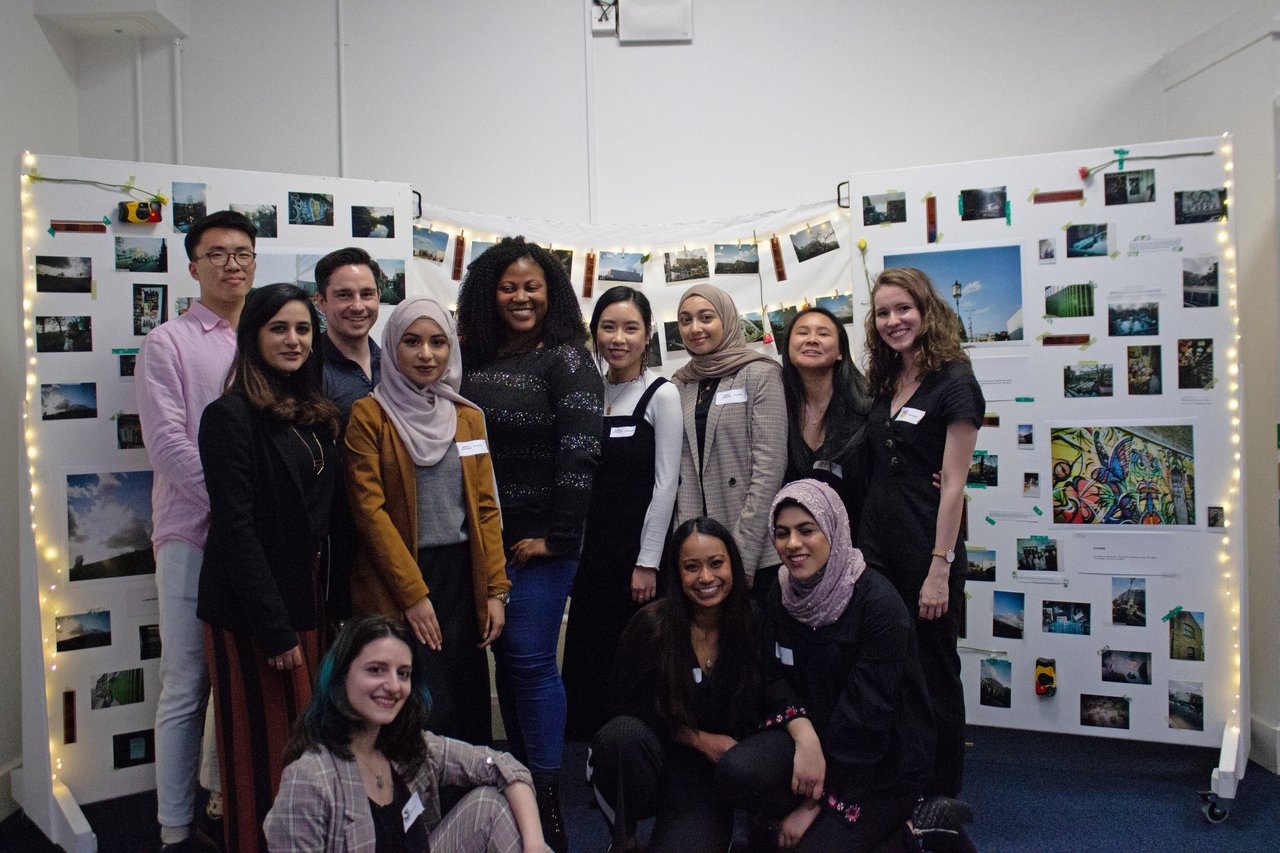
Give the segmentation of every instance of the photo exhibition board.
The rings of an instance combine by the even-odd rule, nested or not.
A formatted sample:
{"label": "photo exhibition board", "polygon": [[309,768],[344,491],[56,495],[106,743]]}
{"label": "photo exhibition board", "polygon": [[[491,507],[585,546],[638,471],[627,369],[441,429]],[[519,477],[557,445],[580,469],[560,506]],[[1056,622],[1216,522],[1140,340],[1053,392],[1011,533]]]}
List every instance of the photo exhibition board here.
{"label": "photo exhibition board", "polygon": [[[411,247],[413,197],[407,184],[27,154],[22,170],[24,276],[23,299],[27,365],[26,449],[31,488],[31,534],[22,567],[39,591],[38,613],[39,633],[23,629],[24,655],[43,659],[42,679],[23,678],[24,714],[47,715],[50,772],[81,804],[154,788],[154,717],[159,688],[158,610],[151,542],[151,470],[140,429],[133,373],[137,351],[147,331],[183,312],[198,295],[183,246],[186,228],[203,214],[230,207],[246,213],[259,226],[255,286],[287,280],[315,292],[314,263],[327,252],[352,244],[366,249],[383,266],[382,303],[403,299]],[[24,736],[24,753],[45,745]],[[377,336],[391,306],[384,303]],[[410,282],[409,292],[422,292],[422,284]],[[28,768],[42,763],[28,756]]]}
{"label": "photo exhibition board", "polygon": [[1247,716],[1243,579],[1239,401],[1233,223],[1226,220],[1231,183],[1230,137],[1226,136],[861,174],[850,179],[854,239],[867,247],[854,262],[859,320],[870,307],[867,283],[886,267],[916,267],[928,273],[946,306],[957,310],[987,408],[966,486],[968,566],[961,644],[967,719],[976,724],[1208,746],[1222,744]]}

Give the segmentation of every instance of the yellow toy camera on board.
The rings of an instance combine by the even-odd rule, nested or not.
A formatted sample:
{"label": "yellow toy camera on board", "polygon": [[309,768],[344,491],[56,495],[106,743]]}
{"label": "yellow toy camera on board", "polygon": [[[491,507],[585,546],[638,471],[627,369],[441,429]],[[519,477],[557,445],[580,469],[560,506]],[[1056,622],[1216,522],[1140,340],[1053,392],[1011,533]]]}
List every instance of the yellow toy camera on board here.
{"label": "yellow toy camera on board", "polygon": [[131,223],[138,224],[159,223],[163,221],[162,211],[163,207],[159,201],[126,201],[119,203],[118,212],[118,218],[121,223]]}

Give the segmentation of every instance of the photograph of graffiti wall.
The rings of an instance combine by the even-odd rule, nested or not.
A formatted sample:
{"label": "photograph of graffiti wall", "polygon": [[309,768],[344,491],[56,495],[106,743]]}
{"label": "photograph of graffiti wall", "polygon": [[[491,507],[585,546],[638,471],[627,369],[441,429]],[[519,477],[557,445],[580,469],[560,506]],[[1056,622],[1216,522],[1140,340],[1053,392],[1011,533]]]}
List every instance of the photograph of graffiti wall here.
{"label": "photograph of graffiti wall", "polygon": [[1162,426],[1128,426],[1051,427],[1053,490],[1053,518],[1055,523],[1072,524],[1187,525],[1196,524],[1193,427],[1189,425]]}

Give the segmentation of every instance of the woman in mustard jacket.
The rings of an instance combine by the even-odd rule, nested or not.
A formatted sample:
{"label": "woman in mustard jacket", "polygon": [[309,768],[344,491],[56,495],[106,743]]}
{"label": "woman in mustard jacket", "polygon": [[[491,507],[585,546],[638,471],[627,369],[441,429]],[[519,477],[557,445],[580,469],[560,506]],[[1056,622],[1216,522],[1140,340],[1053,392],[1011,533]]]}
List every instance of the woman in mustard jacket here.
{"label": "woman in mustard jacket", "polygon": [[438,734],[485,745],[491,738],[488,664],[485,650],[501,633],[505,618],[505,597],[511,585],[506,576],[499,507],[482,412],[458,393],[461,361],[453,319],[443,306],[427,297],[411,297],[396,306],[383,333],[383,376],[371,396],[355,403],[345,437],[348,491],[359,539],[351,593],[354,613],[402,615],[420,645],[415,651],[415,666],[425,669],[433,703],[429,728]]}

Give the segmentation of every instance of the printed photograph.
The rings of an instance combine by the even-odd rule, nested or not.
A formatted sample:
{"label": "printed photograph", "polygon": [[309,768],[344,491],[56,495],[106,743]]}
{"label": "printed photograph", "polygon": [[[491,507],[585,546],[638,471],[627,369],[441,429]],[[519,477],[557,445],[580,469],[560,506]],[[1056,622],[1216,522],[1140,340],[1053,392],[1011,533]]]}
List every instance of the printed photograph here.
{"label": "printed photograph", "polygon": [[1022,571],[1060,571],[1058,540],[1043,536],[1033,536],[1028,538],[1017,538],[1016,543],[1016,552],[1017,570]]}
{"label": "printed photograph", "polygon": [[35,320],[36,344],[36,351],[44,353],[55,352],[92,352],[92,321],[90,316],[37,316]]}
{"label": "printed photograph", "polygon": [[1205,614],[1201,611],[1180,610],[1169,617],[1170,658],[1174,660],[1205,661]]}
{"label": "printed photograph", "polygon": [[966,482],[966,487],[977,488],[993,488],[998,486],[998,456],[984,452],[975,452],[972,456],[971,464],[968,470]]}
{"label": "printed photograph", "polygon": [[1094,299],[1096,284],[1091,282],[1045,287],[1046,313],[1047,317],[1060,318],[1091,317],[1095,314]]}
{"label": "printed photograph", "polygon": [[144,444],[139,414],[132,414],[120,413],[116,417],[117,445],[118,449],[144,449]]}
{"label": "printed photograph", "polygon": [[1023,477],[1023,496],[1026,498],[1040,498],[1040,478],[1038,472],[1024,472]]}
{"label": "printed photograph", "polygon": [[1053,519],[1056,524],[1082,524],[1189,525],[1195,523],[1195,467],[1193,427],[1189,425],[1130,425],[1118,426],[1051,427],[1051,469],[1053,473]]}
{"label": "printed photograph", "polygon": [[974,343],[1022,342],[1024,336],[1020,245],[1007,245],[969,249],[949,249],[884,255],[884,268],[915,267],[928,275],[944,304],[955,308],[961,320],[963,341]]}
{"label": "printed photograph", "polygon": [[677,321],[663,321],[663,335],[666,352],[681,352],[686,350],[679,332],[679,326]]}
{"label": "printed photograph", "polygon": [[269,238],[274,238],[278,237],[277,216],[277,206],[270,204],[233,204],[229,206],[230,210],[243,214],[256,226],[258,239]]}
{"label": "printed photograph", "polygon": [[994,582],[996,578],[996,553],[994,549],[983,549],[966,547],[967,556],[966,581]]}
{"label": "printed photograph", "polygon": [[477,259],[497,243],[482,241],[474,241],[470,243],[470,258],[472,262]]}
{"label": "printed photograph", "polygon": [[763,339],[765,334],[763,317],[760,311],[744,312],[739,315],[740,323],[746,344],[760,343]]}
{"label": "printed photograph", "polygon": [[1225,221],[1228,217],[1227,198],[1227,190],[1224,188],[1174,192],[1175,224],[1190,224]]}
{"label": "printed photograph", "polygon": [[334,226],[334,203],[332,194],[301,192],[288,192],[289,225]]}
{"label": "printed photograph", "polygon": [[176,297],[174,300],[175,316],[181,316],[188,311],[193,300],[193,297]]}
{"label": "printed photograph", "polygon": [[1112,397],[1114,392],[1113,365],[1090,362],[1082,362],[1075,365],[1066,365],[1063,369],[1063,380],[1064,396],[1068,398],[1081,398]]}
{"label": "printed photograph", "polygon": [[1107,224],[1080,224],[1068,226],[1066,233],[1067,258],[1106,257],[1110,254],[1109,241],[1109,232]]}
{"label": "printed photograph", "polygon": [[1110,336],[1146,336],[1159,334],[1159,303],[1154,302],[1135,304],[1109,304],[1108,309],[1108,330]]}
{"label": "printed photograph", "polygon": [[353,205],[351,209],[352,231],[352,236],[356,238],[384,238],[389,239],[395,237],[395,216],[393,207],[381,207],[359,206]]}
{"label": "printed photograph", "polygon": [[1157,395],[1162,393],[1161,345],[1127,347],[1127,361],[1128,391],[1130,395]]}
{"label": "printed photograph", "polygon": [[167,320],[167,285],[140,284],[134,283],[133,288],[133,335],[138,336],[145,335]]}
{"label": "printed photograph", "polygon": [[851,293],[819,296],[814,300],[814,304],[831,312],[841,324],[846,325],[853,323],[853,301]]}
{"label": "printed photograph", "polygon": [[438,263],[443,263],[450,235],[443,231],[433,230],[428,227],[413,225],[412,251],[414,256]]}
{"label": "printed photograph", "polygon": [[1192,256],[1183,258],[1183,306],[1191,308],[1215,307],[1219,306],[1219,258],[1215,256]]}
{"label": "printed photograph", "polygon": [[77,257],[37,255],[35,259],[36,285],[37,292],[52,293],[92,293],[92,263],[90,257]]}
{"label": "printed photograph", "polygon": [[552,248],[548,251],[562,263],[567,275],[572,275],[572,268],[573,250],[567,249],[558,249]]}
{"label": "printed photograph", "polygon": [[136,351],[128,353],[122,353],[118,355],[119,374],[121,378],[133,378],[135,373],[137,355]]}
{"label": "printed photograph", "polygon": [[97,383],[87,383],[57,383],[41,385],[41,401],[42,419],[47,421],[58,420],[91,419],[97,417]]}
{"label": "printed photograph", "polygon": [[1212,530],[1221,530],[1225,529],[1225,508],[1221,506],[1209,506],[1207,509],[1207,527]]}
{"label": "printed photograph", "polygon": [[709,278],[709,267],[706,249],[684,249],[677,251],[664,253],[664,275],[666,283],[671,284],[691,281]]}
{"label": "printed photograph", "polygon": [[839,243],[833,228],[832,223],[828,220],[812,226],[808,226],[791,234],[790,238],[799,262],[803,262],[835,250],[839,248]]}
{"label": "printed photograph", "polygon": [[156,273],[168,272],[166,243],[165,238],[136,237],[115,237],[115,270],[120,271]]}
{"label": "printed photograph", "polygon": [[178,232],[187,233],[192,225],[207,214],[206,199],[206,185],[202,183],[183,182],[173,181],[172,189],[173,227]]}
{"label": "printed photograph", "polygon": [[714,271],[716,275],[759,274],[759,256],[758,245],[753,244],[714,244],[714,259],[715,267]]}
{"label": "printed photograph", "polygon": [[988,707],[1011,708],[1012,683],[1011,663],[1008,659],[988,658],[982,660],[980,666],[980,704]]}
{"label": "printed photograph", "polygon": [[95,610],[82,613],[55,617],[56,651],[61,653],[111,645],[112,640],[111,625],[111,614],[109,610]]}
{"label": "printed photograph", "polygon": [[112,741],[113,749],[113,765],[115,769],[119,769],[155,763],[155,746],[154,729],[138,731],[113,735]]}
{"label": "printed photograph", "polygon": [[159,659],[161,651],[161,642],[158,624],[139,625],[139,660]]}
{"label": "printed photograph", "polygon": [[598,281],[635,284],[643,281],[643,267],[644,255],[640,253],[600,252],[597,269],[597,277]]}
{"label": "printed photograph", "polygon": [[406,265],[404,259],[390,259],[378,258],[376,261],[382,274],[378,276],[379,302],[383,304],[395,305],[404,300],[406,292]]}
{"label": "printed photograph", "polygon": [[71,559],[69,578],[71,582],[155,573],[155,565],[150,539],[152,529],[151,498],[153,474],[149,471],[139,471],[67,475],[68,555]]}
{"label": "printed photograph", "polygon": [[1044,601],[1042,605],[1042,632],[1049,633],[1076,635],[1087,635],[1091,634],[1090,623],[1091,604],[1083,602]]}
{"label": "printed photograph", "polygon": [[997,590],[993,593],[993,620],[992,629],[993,637],[1011,639],[1024,639],[1025,593]]}
{"label": "printed photograph", "polygon": [[1169,728],[1196,731],[1204,731],[1204,699],[1203,682],[1169,680],[1168,684]]}
{"label": "printed photograph", "polygon": [[786,332],[791,322],[798,314],[798,307],[794,305],[788,306],[781,305],[776,309],[767,311],[767,317],[770,328],[774,335],[779,352],[785,351],[787,340]]}
{"label": "printed photograph", "polygon": [[997,413],[991,412],[987,412],[983,414],[982,425],[983,428],[998,428],[1000,425],[1000,415]]}
{"label": "printed photograph", "polygon": [[1146,614],[1146,579],[1134,577],[1113,577],[1111,581],[1112,599],[1112,621],[1114,625],[1130,627],[1145,627],[1147,623]]}
{"label": "printed photograph", "polygon": [[1210,388],[1214,383],[1214,343],[1212,339],[1178,339],[1178,380],[1180,389],[1193,389],[1197,390]]}
{"label": "printed photograph", "polygon": [[1129,700],[1123,697],[1089,694],[1082,693],[1080,697],[1080,723],[1084,726],[1120,729],[1130,729],[1130,709]]}
{"label": "printed photograph", "polygon": [[906,195],[902,192],[862,196],[864,226],[895,223],[907,222]]}
{"label": "printed photograph", "polygon": [[1101,680],[1107,682],[1143,685],[1150,685],[1152,681],[1151,669],[1152,655],[1148,652],[1105,649],[1101,655]]}
{"label": "printed photograph", "polygon": [[661,353],[662,349],[659,338],[659,333],[655,330],[646,348],[644,364],[649,367],[657,367],[662,365],[663,361]]}
{"label": "printed photograph", "polygon": [[1034,425],[1029,424],[1018,424],[1017,433],[1017,444],[1020,449],[1034,449],[1035,444],[1034,439]]}
{"label": "printed photograph", "polygon": [[965,189],[960,192],[961,221],[968,221],[994,219],[1002,219],[1006,218],[1007,187],[1001,186],[978,189]]}
{"label": "printed photograph", "polygon": [[1040,264],[1052,264],[1056,263],[1056,240],[1052,238],[1042,238],[1038,240],[1038,259]]}
{"label": "printed photograph", "polygon": [[1106,205],[1119,205],[1154,202],[1156,198],[1155,171],[1151,169],[1105,173],[1104,178],[1104,197]]}
{"label": "printed photograph", "polygon": [[127,670],[104,673],[98,676],[91,690],[91,710],[95,710],[139,703],[144,701],[144,672],[141,667]]}

